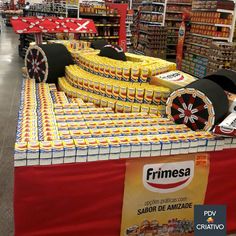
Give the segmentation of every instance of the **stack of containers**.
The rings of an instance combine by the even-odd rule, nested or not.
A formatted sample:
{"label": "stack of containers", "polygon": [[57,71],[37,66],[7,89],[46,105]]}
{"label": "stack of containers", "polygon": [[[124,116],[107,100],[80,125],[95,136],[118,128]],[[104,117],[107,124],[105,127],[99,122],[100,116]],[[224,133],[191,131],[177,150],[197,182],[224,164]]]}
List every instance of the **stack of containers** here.
{"label": "stack of containers", "polygon": [[[55,86],[46,84],[36,85],[34,80],[25,80],[23,84],[16,143],[15,146],[15,166],[36,165],[44,165],[104,160],[137,157],[161,156],[183,153],[190,153],[219,150],[236,146],[236,139],[218,139],[208,132],[193,132],[184,125],[176,125],[170,120],[165,118],[161,118],[157,115],[144,113],[116,113],[110,108],[101,108],[93,107],[91,103],[87,104],[77,98],[68,99],[63,92],[56,92]],[[25,133],[31,134],[29,137],[25,137]],[[53,140],[46,140],[50,137]],[[48,137],[47,132],[51,132]],[[224,143],[228,144],[224,147]]]}

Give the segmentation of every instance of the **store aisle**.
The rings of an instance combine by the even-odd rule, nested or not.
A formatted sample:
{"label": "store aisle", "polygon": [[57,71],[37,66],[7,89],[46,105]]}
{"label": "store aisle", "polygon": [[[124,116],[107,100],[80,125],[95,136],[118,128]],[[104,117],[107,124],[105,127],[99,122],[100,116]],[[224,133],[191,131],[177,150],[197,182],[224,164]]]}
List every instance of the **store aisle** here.
{"label": "store aisle", "polygon": [[22,75],[21,77],[21,68],[23,65],[23,60],[18,55],[18,40],[19,36],[15,34],[11,27],[4,28],[0,35],[0,235],[9,236],[14,234],[13,219],[13,150],[15,139],[15,134],[19,99]]}

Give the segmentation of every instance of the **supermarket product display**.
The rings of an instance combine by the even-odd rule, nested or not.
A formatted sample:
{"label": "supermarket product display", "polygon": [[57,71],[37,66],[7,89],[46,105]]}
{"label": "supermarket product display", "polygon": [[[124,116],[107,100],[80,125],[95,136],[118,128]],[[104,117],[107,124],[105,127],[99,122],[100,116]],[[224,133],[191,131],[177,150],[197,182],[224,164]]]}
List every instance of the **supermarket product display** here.
{"label": "supermarket product display", "polygon": [[215,124],[224,118],[228,111],[229,106],[227,97],[223,89],[217,84],[211,81],[206,79],[202,79],[194,82],[188,85],[184,88],[179,89],[173,92],[168,99],[166,105],[167,105],[166,110],[168,116],[173,118],[176,123],[183,123],[190,127],[194,130],[211,130]]}
{"label": "supermarket product display", "polygon": [[149,77],[158,74],[175,69],[176,64],[155,58],[147,57],[126,53],[126,57],[127,61],[121,61],[99,56],[98,51],[88,50],[78,51],[76,60],[78,65],[70,66],[66,67],[66,78],[59,78],[59,84],[61,87],[68,95],[89,97],[94,101],[96,105],[107,106],[111,107],[117,111],[120,112],[142,111],[147,112],[164,114],[165,110],[165,103],[170,91],[169,89],[162,86],[157,86],[149,84]]}
{"label": "supermarket product display", "polygon": [[[219,150],[224,148],[224,139],[218,139],[208,132],[193,132],[184,125],[176,125],[170,120],[165,118],[161,118],[157,115],[144,113],[115,113],[109,108],[96,108],[93,104],[84,102],[80,99],[76,98],[68,98],[64,92],[57,91],[55,84],[40,83],[36,84],[34,79],[25,79],[22,88],[21,99],[15,148],[15,166],[36,165],[47,165],[54,164],[93,161],[124,158],[135,157],[156,156],[182,153]],[[235,146],[235,139],[226,139],[230,144],[231,147]]]}
{"label": "supermarket product display", "polygon": [[197,79],[192,76],[183,72],[176,70],[177,71],[172,71],[158,75],[152,78],[150,82],[151,84],[160,85],[170,88],[172,92],[173,91],[176,90],[176,89],[184,87],[189,84],[195,81]]}
{"label": "supermarket product display", "polygon": [[176,64],[171,62],[166,61],[158,58],[154,58],[145,56],[141,56],[129,53],[125,53],[127,61],[119,61],[99,56],[98,51],[88,50],[82,50],[77,52],[77,62],[80,67],[86,71],[93,74],[102,76],[106,78],[112,78],[118,80],[143,83],[147,82],[149,77],[176,69]]}
{"label": "supermarket product display", "polygon": [[[24,80],[22,90],[15,150],[15,166],[34,165],[42,165],[81,162],[136,157],[156,156],[207,151],[222,150],[225,143],[227,148],[235,146],[235,140],[218,138],[208,131],[225,117],[228,111],[228,99],[224,91],[215,81],[216,77],[197,80],[193,77],[177,70],[175,64],[161,59],[136,55],[129,53],[124,54],[120,48],[109,45],[104,48],[109,50],[107,55],[99,56],[100,52],[89,47],[89,43],[82,41],[58,41],[66,46],[51,41],[47,47],[68,49],[67,54],[76,61],[76,64],[64,66],[65,76],[58,79],[59,92],[54,83],[38,83],[33,79]],[[126,56],[127,61],[116,60],[109,58],[111,48],[115,52]],[[36,55],[38,60],[42,61],[40,51],[38,46],[29,49],[29,55]],[[166,111],[169,118],[163,118]],[[54,82],[48,78],[47,82]],[[36,66],[37,61],[32,60]],[[175,91],[169,96],[170,91]]]}

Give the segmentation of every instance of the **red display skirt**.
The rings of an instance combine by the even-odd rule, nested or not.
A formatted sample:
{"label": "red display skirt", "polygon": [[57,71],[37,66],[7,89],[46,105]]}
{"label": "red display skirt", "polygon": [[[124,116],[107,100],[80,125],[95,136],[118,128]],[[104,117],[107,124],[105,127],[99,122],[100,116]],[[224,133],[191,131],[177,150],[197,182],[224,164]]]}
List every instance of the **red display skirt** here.
{"label": "red display skirt", "polygon": [[[15,222],[15,236],[40,236],[63,235],[67,236],[71,235],[80,236],[119,236],[121,220],[126,160],[122,160],[104,161],[70,164],[44,166],[20,167],[15,167],[15,185],[14,200]],[[210,171],[208,185],[205,200],[205,204],[220,204],[227,205],[227,231],[230,232],[236,231],[236,149],[210,153]]]}

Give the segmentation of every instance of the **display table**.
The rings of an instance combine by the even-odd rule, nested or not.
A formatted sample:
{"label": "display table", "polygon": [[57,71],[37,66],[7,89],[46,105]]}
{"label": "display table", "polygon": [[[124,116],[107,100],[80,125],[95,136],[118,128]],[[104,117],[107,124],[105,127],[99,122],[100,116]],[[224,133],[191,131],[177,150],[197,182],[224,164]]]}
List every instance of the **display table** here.
{"label": "display table", "polygon": [[[20,167],[15,167],[15,187],[14,200],[15,222],[15,236],[23,235],[25,236],[34,235],[52,235],[109,236],[120,236],[120,231],[126,163],[127,158],[122,160],[103,161],[84,163],[53,165],[48,166]],[[227,231],[232,232],[236,231],[236,194],[235,185],[236,173],[235,169],[236,163],[236,149],[231,149],[218,152],[209,153],[210,159],[210,171],[207,189],[205,199],[205,204],[220,204],[227,205]]]}

